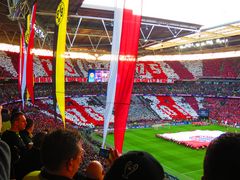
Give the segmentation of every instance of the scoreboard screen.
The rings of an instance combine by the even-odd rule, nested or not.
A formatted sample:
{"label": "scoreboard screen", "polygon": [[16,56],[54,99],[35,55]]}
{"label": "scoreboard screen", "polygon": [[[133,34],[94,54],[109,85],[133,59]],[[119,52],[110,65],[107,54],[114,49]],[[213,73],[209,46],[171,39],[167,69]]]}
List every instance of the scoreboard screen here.
{"label": "scoreboard screen", "polygon": [[102,70],[104,69],[100,70],[94,70],[92,69],[88,71],[88,82],[107,82],[109,78],[109,74],[110,74],[109,70]]}
{"label": "scoreboard screen", "polygon": [[209,110],[207,109],[199,109],[198,114],[200,117],[204,118],[208,118],[209,116]]}

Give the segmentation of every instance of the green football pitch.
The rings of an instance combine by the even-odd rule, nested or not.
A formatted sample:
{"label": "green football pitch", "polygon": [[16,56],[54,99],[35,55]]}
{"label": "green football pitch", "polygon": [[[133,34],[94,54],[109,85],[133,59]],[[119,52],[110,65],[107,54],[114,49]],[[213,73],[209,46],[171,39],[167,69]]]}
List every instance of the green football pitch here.
{"label": "green football pitch", "polygon": [[[123,147],[123,151],[126,152],[130,150],[143,150],[148,152],[154,156],[163,166],[165,171],[170,174],[177,177],[181,180],[200,180],[203,173],[203,161],[205,153],[205,150],[196,150],[165,140],[155,137],[156,134],[165,133],[171,133],[176,132],[196,130],[196,129],[203,130],[218,130],[226,132],[240,132],[240,129],[219,126],[215,125],[204,126],[182,125],[180,126],[174,126],[162,127],[158,129],[149,128],[139,129],[129,129],[126,131],[124,143]],[[113,136],[111,133],[107,138],[107,143],[111,146],[113,146]]]}

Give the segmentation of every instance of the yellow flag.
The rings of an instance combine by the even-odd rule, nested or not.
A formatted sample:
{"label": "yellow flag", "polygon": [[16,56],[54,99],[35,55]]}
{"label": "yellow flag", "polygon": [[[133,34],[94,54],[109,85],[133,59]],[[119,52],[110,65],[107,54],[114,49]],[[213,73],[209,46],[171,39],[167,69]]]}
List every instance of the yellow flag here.
{"label": "yellow flag", "polygon": [[63,122],[65,129],[65,79],[64,72],[65,66],[64,68],[65,63],[64,52],[65,54],[66,35],[67,21],[68,11],[68,7],[69,1],[67,0],[62,0],[59,4],[57,8],[56,15],[56,24],[58,27],[57,35],[56,54],[55,78],[56,98],[57,102]]}
{"label": "yellow flag", "polygon": [[27,89],[26,98],[27,102],[28,101],[30,97],[28,90]]}
{"label": "yellow flag", "polygon": [[29,41],[30,27],[30,14],[28,14],[27,17],[27,25],[25,33],[25,42],[27,45]]}

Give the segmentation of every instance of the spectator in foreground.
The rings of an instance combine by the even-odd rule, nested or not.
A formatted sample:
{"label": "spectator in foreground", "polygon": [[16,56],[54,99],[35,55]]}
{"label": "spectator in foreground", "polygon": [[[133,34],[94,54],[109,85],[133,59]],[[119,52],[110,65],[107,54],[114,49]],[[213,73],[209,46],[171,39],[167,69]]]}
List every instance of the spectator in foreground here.
{"label": "spectator in foreground", "polygon": [[240,179],[239,168],[240,170],[240,133],[226,133],[221,135],[210,143],[207,149],[206,154],[204,160],[204,166],[203,164],[204,173],[202,179],[203,180],[217,180],[236,179]]}
{"label": "spectator in foreground", "polygon": [[86,176],[88,179],[97,180],[103,180],[104,176],[104,170],[102,165],[99,161],[93,160],[95,161],[91,161],[88,165],[88,166],[86,170]]}
{"label": "spectator in foreground", "polygon": [[[0,158],[1,156],[0,161],[0,179],[2,180],[6,180],[10,179],[10,170],[11,154],[10,149],[8,145],[3,141],[0,138]],[[1,117],[2,106],[0,106],[0,130],[1,132],[2,124],[2,115]]]}
{"label": "spectator in foreground", "polygon": [[18,180],[23,179],[24,176],[29,173],[33,171],[38,170],[40,171],[43,165],[41,161],[40,154],[40,148],[46,135],[46,133],[42,132],[38,132],[33,138],[33,147],[27,151],[27,153],[22,157],[20,159],[16,164],[16,179]]}
{"label": "spectator in foreground", "polygon": [[1,114],[2,122],[2,130],[1,128],[0,132],[3,132],[9,129],[10,129],[11,125],[10,120],[10,111],[7,109],[2,108]]}
{"label": "spectator in foreground", "polygon": [[56,130],[46,136],[43,142],[41,149],[41,155],[44,168],[40,173],[40,177],[41,177],[47,180],[59,179],[72,179],[74,175],[78,172],[79,167],[82,162],[83,158],[83,154],[84,150],[82,148],[81,137],[79,133],[74,131],[66,130]]}
{"label": "spectator in foreground", "polygon": [[2,140],[6,142],[9,146],[11,151],[11,178],[15,178],[15,164],[19,159],[22,156],[26,153],[26,147],[23,141],[19,135],[19,131],[24,130],[26,125],[26,120],[25,115],[21,112],[17,112],[11,115],[11,127],[10,129],[5,131],[2,135]]}
{"label": "spectator in foreground", "polygon": [[160,180],[164,179],[164,171],[162,166],[161,165],[153,156],[146,152],[140,151],[131,151],[121,156],[115,160],[109,170],[106,174],[104,178],[104,180],[124,180],[129,179],[127,180],[143,179]]}
{"label": "spectator in foreground", "polygon": [[33,144],[32,140],[33,136],[34,124],[32,119],[28,118],[26,119],[27,123],[25,129],[19,132],[20,135],[26,146],[29,150],[31,148]]}

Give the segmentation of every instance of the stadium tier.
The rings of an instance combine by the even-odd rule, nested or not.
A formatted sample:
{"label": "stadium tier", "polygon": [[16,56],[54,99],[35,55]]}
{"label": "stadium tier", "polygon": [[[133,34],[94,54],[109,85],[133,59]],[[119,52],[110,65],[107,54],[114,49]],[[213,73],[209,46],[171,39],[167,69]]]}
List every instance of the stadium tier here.
{"label": "stadium tier", "polygon": [[[179,61],[162,61],[158,62],[148,61],[138,61],[136,67],[135,77],[135,81],[140,80],[144,80],[152,82],[160,80],[163,82],[170,82],[178,80],[192,80],[200,78],[239,78],[239,74],[240,64],[239,57],[235,58],[228,58],[211,60]],[[65,64],[65,76],[75,78],[88,78],[88,71],[91,69],[102,69],[109,70],[110,62],[102,61],[92,61],[81,59],[66,59]],[[0,51],[0,65],[1,71],[0,78],[17,78],[18,66],[18,53]],[[38,81],[48,81],[46,77],[51,77],[52,71],[52,57],[36,56],[34,58],[34,74]]]}
{"label": "stadium tier", "polygon": [[239,153],[240,131],[240,33],[239,4],[236,0],[222,3],[196,2],[141,0],[104,0],[70,0],[51,1],[37,0],[0,0],[0,124],[0,179],[90,179],[122,179],[177,180],[240,179],[238,172],[240,159]]}
{"label": "stadium tier", "polygon": [[[240,116],[239,112],[240,104],[240,84],[239,79],[240,60],[237,58],[230,58],[226,59],[206,60],[190,61],[167,61],[153,62],[147,61],[137,63],[135,75],[135,80],[128,119],[130,123],[135,121],[147,124],[156,124],[163,121],[194,121],[200,118],[199,114],[199,110],[204,109],[209,111],[208,119],[215,120],[222,124],[227,124],[236,126],[240,124]],[[102,125],[106,98],[107,82],[100,82],[88,83],[87,81],[89,69],[100,69],[109,70],[109,62],[103,61],[99,62],[76,59],[67,59],[65,65],[66,88],[66,120],[71,124],[78,126],[95,126]],[[52,98],[52,86],[51,82],[52,68],[52,57],[34,56],[34,66],[35,84],[34,91],[36,99],[34,106],[26,107],[28,113],[28,108],[32,108],[30,112],[38,112],[40,118],[49,120],[48,127],[55,123],[53,119],[54,114]],[[0,51],[0,59],[1,79],[7,81],[1,81],[0,103],[10,108],[17,106],[21,107],[21,103],[16,80],[18,76],[18,53]],[[33,114],[32,118],[35,118]]]}

